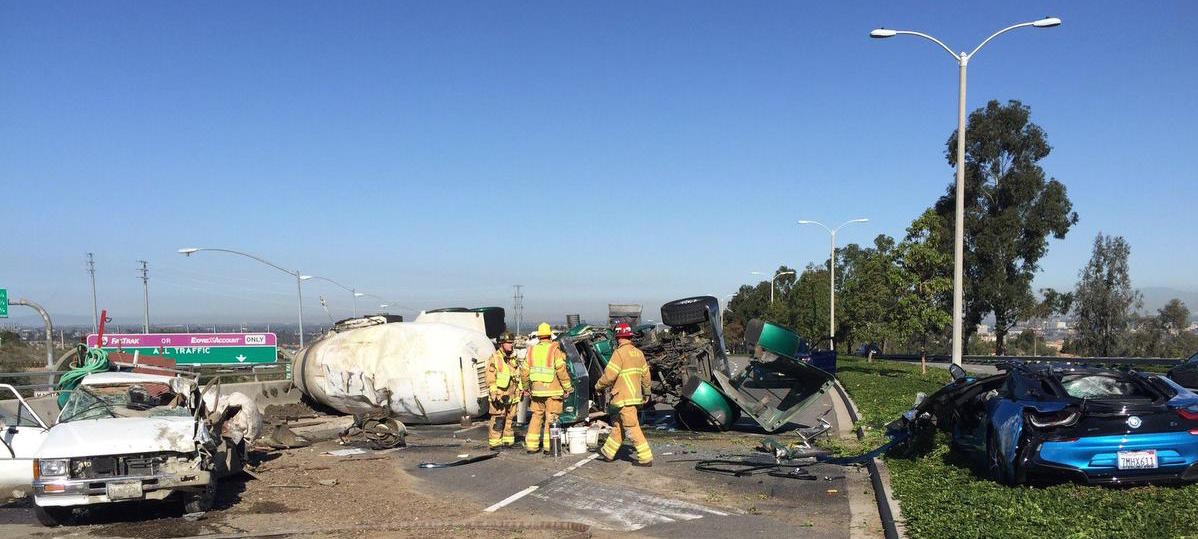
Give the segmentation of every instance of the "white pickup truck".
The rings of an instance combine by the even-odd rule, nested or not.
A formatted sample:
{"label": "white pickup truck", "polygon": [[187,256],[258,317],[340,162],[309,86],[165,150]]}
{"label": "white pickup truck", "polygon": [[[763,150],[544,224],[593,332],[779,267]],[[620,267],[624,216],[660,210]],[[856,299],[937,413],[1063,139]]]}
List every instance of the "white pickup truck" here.
{"label": "white pickup truck", "polygon": [[0,448],[0,485],[31,485],[39,521],[48,527],[72,520],[76,507],[125,501],[162,500],[175,493],[187,512],[207,511],[214,502],[218,478],[240,471],[245,454],[245,440],[222,437],[224,423],[239,412],[240,406],[223,405],[219,414],[210,413],[218,399],[206,387],[204,399],[194,380],[179,376],[168,376],[131,372],[103,372],[85,376],[61,409],[56,423],[50,428],[18,397],[18,416],[14,425],[3,427],[5,448]]}

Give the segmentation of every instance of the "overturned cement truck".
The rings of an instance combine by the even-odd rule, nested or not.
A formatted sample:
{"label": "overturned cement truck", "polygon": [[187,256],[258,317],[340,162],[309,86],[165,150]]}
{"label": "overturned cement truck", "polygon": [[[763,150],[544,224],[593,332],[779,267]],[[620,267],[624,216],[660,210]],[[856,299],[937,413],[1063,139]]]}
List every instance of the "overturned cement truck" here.
{"label": "overturned cement truck", "polygon": [[313,400],[343,413],[378,418],[389,417],[406,423],[423,424],[452,423],[465,416],[478,417],[486,412],[485,361],[496,350],[492,341],[503,329],[503,308],[454,308],[423,312],[413,322],[403,322],[387,316],[371,316],[341,321],[328,333],[299,351],[293,359],[292,377],[298,389]]}

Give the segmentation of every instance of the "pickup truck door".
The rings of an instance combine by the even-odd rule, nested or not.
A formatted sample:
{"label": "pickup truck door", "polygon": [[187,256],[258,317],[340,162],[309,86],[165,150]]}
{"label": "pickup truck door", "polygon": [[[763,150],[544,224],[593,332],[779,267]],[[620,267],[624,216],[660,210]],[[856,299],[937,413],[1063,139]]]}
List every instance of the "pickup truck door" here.
{"label": "pickup truck door", "polygon": [[41,446],[48,433],[48,427],[11,385],[0,383],[0,502],[10,497],[17,497],[20,491],[30,495],[33,476],[33,456]]}

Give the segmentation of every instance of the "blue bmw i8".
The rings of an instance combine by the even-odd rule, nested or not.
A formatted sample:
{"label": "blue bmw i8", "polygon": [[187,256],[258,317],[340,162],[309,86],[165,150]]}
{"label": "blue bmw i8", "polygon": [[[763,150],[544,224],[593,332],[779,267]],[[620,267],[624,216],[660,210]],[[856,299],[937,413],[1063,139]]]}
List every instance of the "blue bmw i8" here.
{"label": "blue bmw i8", "polygon": [[969,456],[996,481],[1009,484],[1037,481],[1075,480],[1095,484],[1130,484],[1198,481],[1198,395],[1160,375],[1072,364],[1009,362],[999,365],[1000,374],[983,377],[968,376],[959,366],[952,366],[953,382],[923,400],[891,427],[894,433],[925,434],[936,427],[950,434],[953,449]]}

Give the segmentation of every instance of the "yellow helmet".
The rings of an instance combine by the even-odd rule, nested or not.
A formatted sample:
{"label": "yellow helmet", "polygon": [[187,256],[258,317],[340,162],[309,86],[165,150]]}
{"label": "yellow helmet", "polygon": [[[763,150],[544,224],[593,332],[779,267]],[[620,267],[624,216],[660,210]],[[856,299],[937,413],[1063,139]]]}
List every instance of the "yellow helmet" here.
{"label": "yellow helmet", "polygon": [[547,323],[540,323],[537,329],[537,337],[551,337],[552,331],[551,326]]}

